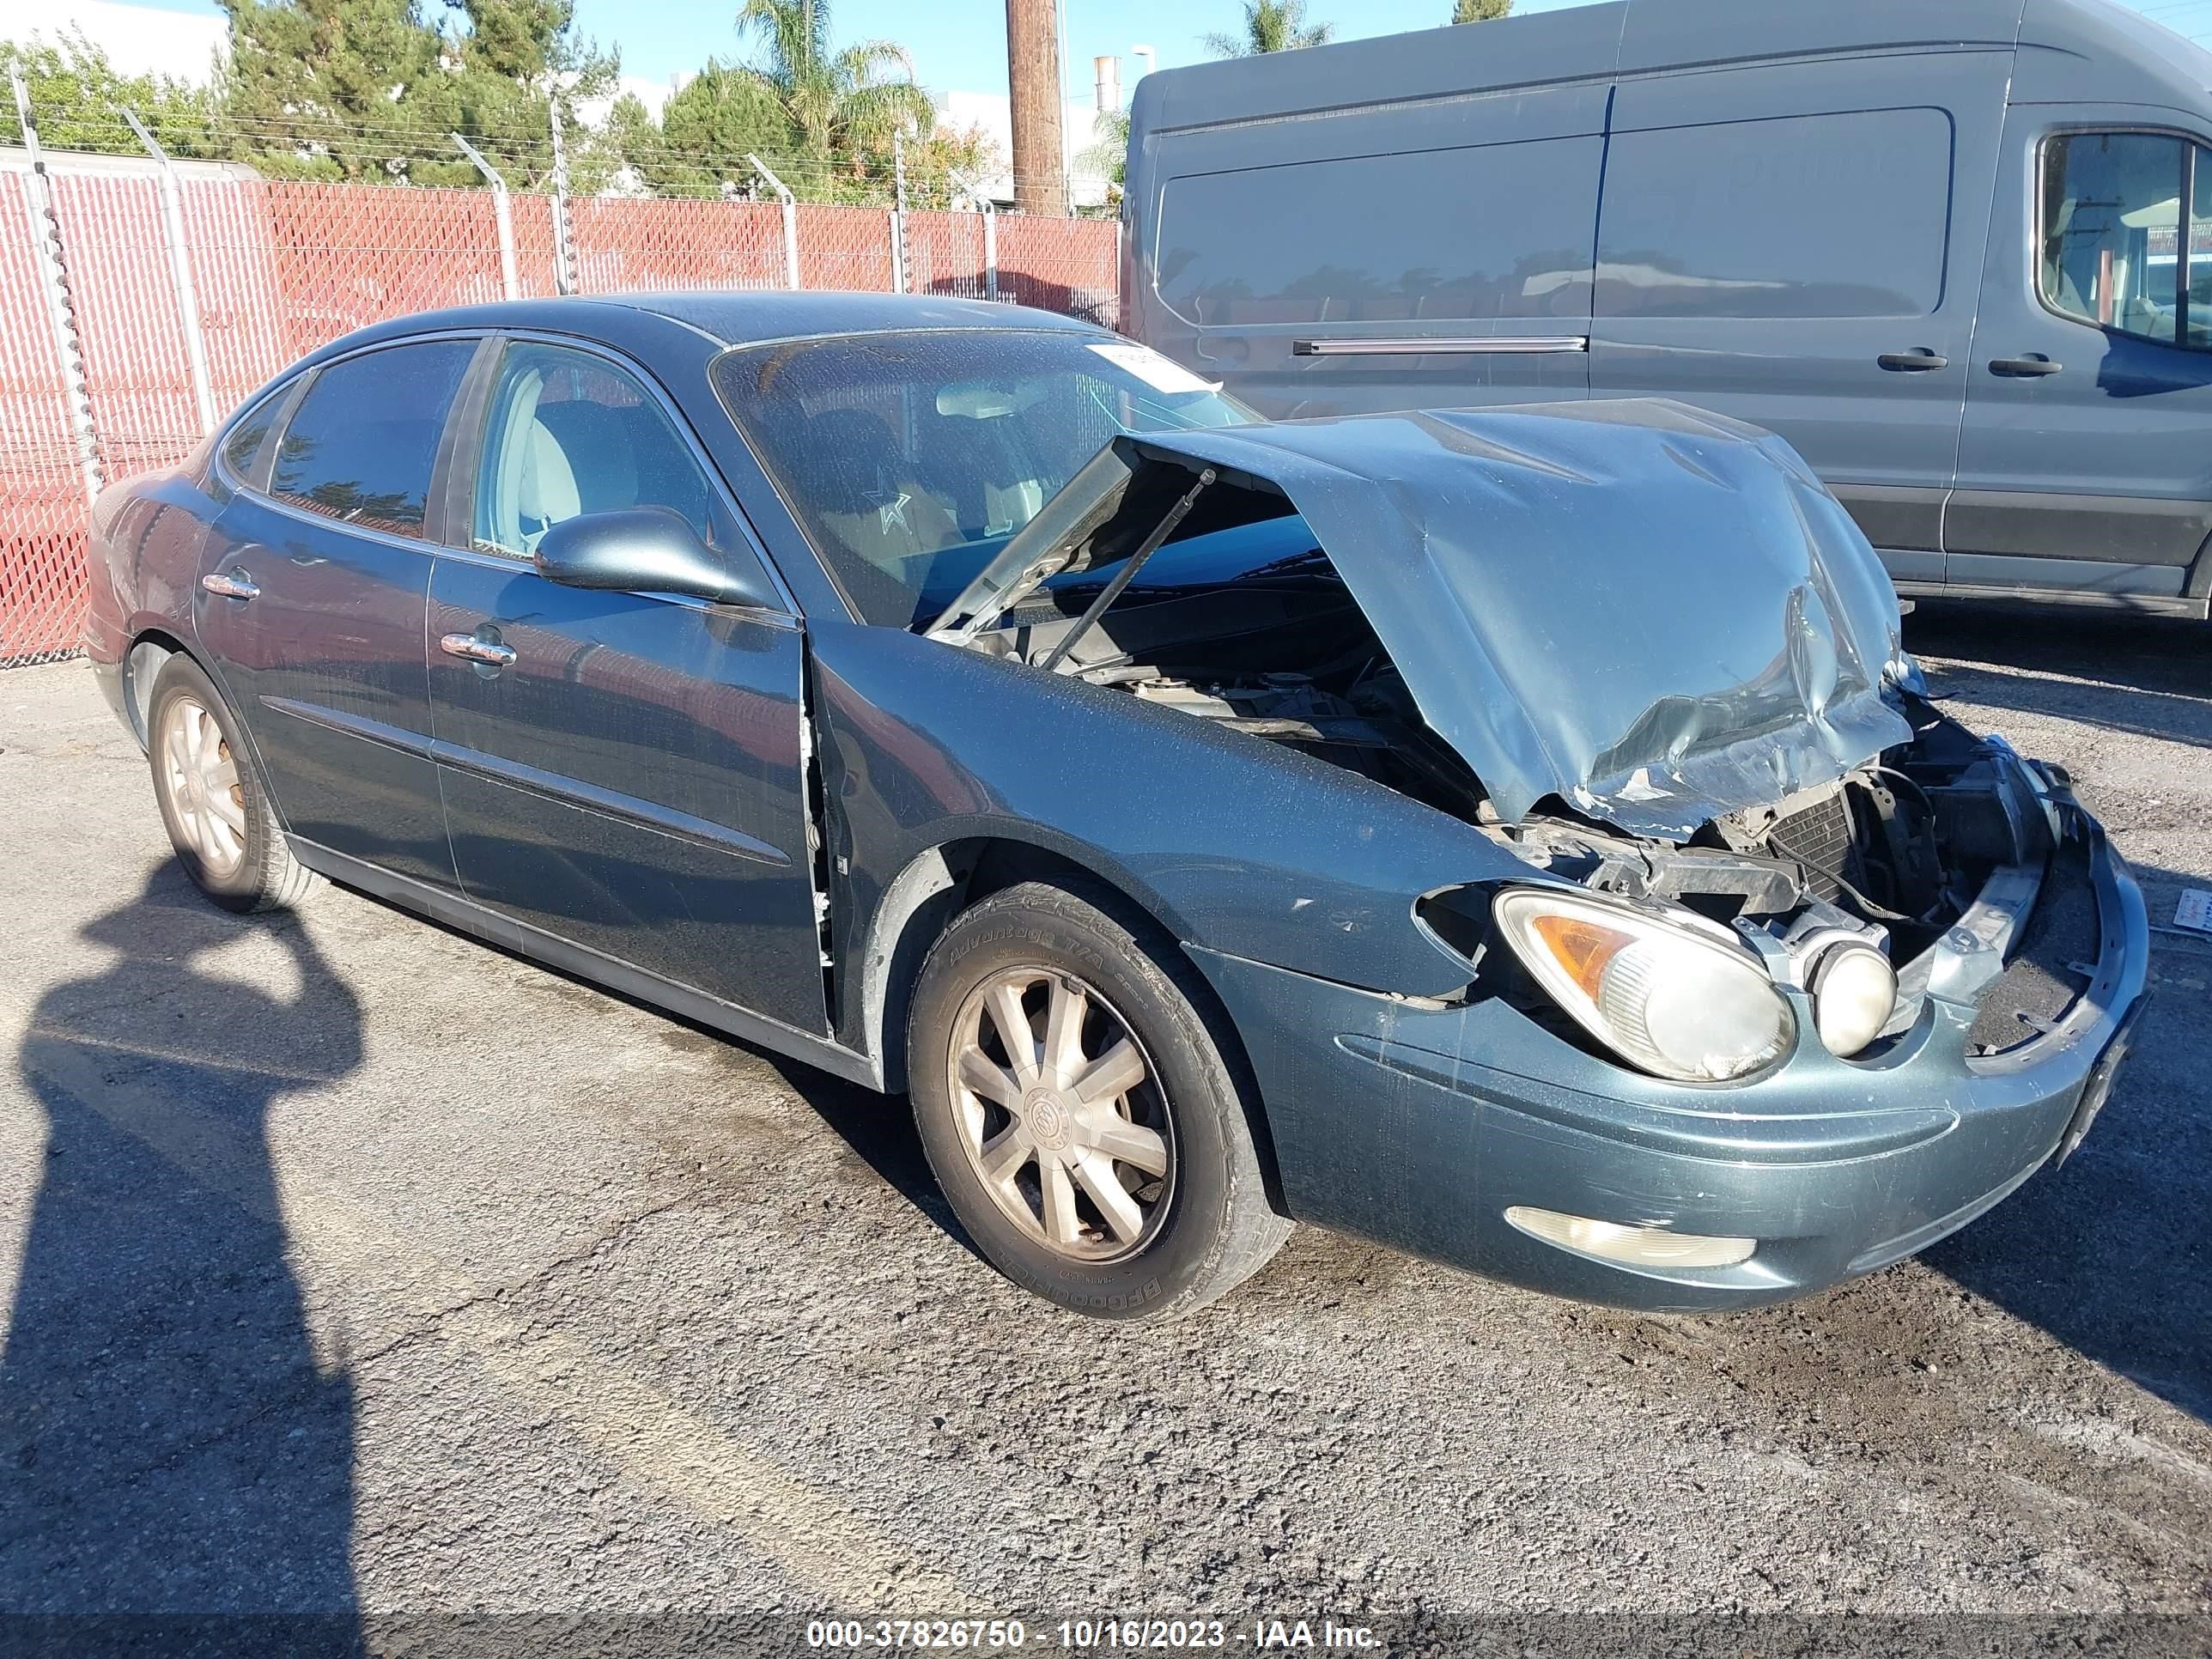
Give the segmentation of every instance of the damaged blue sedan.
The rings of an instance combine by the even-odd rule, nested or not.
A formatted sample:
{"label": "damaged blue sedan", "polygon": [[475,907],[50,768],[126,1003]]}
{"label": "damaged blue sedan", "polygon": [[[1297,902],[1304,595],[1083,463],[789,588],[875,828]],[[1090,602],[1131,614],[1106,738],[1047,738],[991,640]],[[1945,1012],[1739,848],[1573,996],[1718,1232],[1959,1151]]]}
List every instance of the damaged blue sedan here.
{"label": "damaged blue sedan", "polygon": [[1794,1297],[1899,1260],[1969,1222],[2078,1144],[2106,1096],[2144,992],[2147,923],[2136,886],[2061,771],[1961,728],[1925,699],[1885,573],[1849,517],[1780,440],[1674,404],[1595,403],[1267,423],[1166,358],[1081,322],[1000,306],[915,297],[762,293],[521,302],[407,319],[347,337],[280,376],[179,468],[112,487],[98,501],[87,652],[112,705],[149,750],[158,807],[181,862],[215,902],[243,910],[294,902],[322,875],[744,1040],[910,1100],[928,1159],[969,1238],[1007,1276],[1065,1308],[1122,1320],[1184,1314],[1252,1274],[1303,1220],[1538,1290],[1643,1310],[1724,1310]]}

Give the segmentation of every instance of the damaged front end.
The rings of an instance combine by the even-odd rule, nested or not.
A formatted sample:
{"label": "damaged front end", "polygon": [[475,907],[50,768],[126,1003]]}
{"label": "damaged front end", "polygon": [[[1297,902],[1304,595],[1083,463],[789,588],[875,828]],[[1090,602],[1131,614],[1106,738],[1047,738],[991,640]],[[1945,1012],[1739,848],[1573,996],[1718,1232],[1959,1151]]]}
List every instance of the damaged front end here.
{"label": "damaged front end", "polygon": [[1606,963],[1561,959],[1559,949],[1623,952],[1616,977],[1674,960],[1629,938],[1657,917],[1692,947],[1702,935],[1809,1002],[1816,1036],[1838,1057],[1874,1057],[1911,1027],[1931,994],[1977,1008],[1971,1051],[2002,1054],[2055,1028],[2087,983],[2095,912],[2085,866],[2059,855],[2086,822],[2059,776],[1958,726],[1929,703],[1900,642],[1893,590],[1862,535],[1791,450],[1771,435],[1674,404],[1642,403],[1364,417],[1118,438],[1042,509],[928,629],[933,638],[1073,678],[1321,758],[1464,820],[1545,880],[1621,907],[1608,945],[1594,921],[1563,945],[1540,931],[1498,928],[1496,882],[1428,895],[1419,919],[1474,970],[1466,995],[1507,997],[1565,1037],[1659,1076],[1690,1082],[1739,1079],[1778,1060],[1793,1039],[1786,1000],[1733,1052],[1666,1057],[1598,1010]]}

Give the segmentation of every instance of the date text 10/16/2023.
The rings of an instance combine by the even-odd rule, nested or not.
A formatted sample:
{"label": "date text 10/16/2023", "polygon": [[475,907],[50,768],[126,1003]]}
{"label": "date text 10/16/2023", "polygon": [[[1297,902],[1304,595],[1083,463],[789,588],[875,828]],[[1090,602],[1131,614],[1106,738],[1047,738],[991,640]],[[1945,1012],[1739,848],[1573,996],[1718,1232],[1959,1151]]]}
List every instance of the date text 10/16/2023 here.
{"label": "date text 10/16/2023", "polygon": [[1337,1624],[1334,1620],[1262,1618],[1236,1621],[1200,1619],[1093,1618],[1064,1620],[1032,1627],[1021,1620],[1006,1619],[815,1620],[807,1625],[807,1645],[817,1649],[968,1649],[988,1651],[1048,1646],[1070,1651],[1213,1650],[1362,1651],[1384,1645],[1368,1626]]}

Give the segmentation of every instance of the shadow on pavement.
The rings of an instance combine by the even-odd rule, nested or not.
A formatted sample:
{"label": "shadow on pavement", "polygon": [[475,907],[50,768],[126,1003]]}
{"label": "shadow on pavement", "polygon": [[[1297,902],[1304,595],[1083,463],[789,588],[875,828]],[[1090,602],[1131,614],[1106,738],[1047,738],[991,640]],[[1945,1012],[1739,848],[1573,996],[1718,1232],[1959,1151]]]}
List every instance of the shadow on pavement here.
{"label": "shadow on pavement", "polygon": [[[2212,1040],[2212,938],[2200,946],[2154,937],[2152,1001],[2110,1099],[2082,1146],[2062,1168],[2047,1168],[1990,1213],[1923,1255],[1929,1266],[2201,1420],[2212,1424],[2212,1087],[2201,1062]],[[2140,872],[2153,880],[2170,872]]]}
{"label": "shadow on pavement", "polygon": [[[320,1088],[356,1071],[362,1055],[360,1007],[293,919],[234,917],[208,904],[173,864],[165,864],[138,897],[89,923],[82,937],[113,954],[104,971],[53,987],[40,1002],[18,1058],[21,1078],[45,1114],[45,1160],[0,1360],[0,1456],[9,1494],[0,1525],[0,1603],[12,1652],[188,1651],[216,1639],[225,1650],[348,1655],[360,1649],[350,1556],[354,1409],[349,1377],[317,1363],[291,1267],[264,1132],[270,1108],[290,1092]],[[276,942],[297,986],[288,996],[198,965],[209,951],[252,937]]]}
{"label": "shadow on pavement", "polygon": [[2156,618],[2113,617],[2051,607],[1982,610],[1929,602],[1905,621],[1905,643],[1917,655],[1948,659],[1928,668],[1930,690],[1939,698],[1956,696],[2162,740],[2212,748],[2212,624]]}

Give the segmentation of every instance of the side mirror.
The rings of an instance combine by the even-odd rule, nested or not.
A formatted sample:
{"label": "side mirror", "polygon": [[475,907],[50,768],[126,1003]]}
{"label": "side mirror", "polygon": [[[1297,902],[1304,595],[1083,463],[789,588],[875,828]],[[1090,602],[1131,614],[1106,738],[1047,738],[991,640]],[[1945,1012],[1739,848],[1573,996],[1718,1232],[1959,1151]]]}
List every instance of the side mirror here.
{"label": "side mirror", "polygon": [[679,594],[720,603],[775,608],[782,603],[744,561],[744,570],[732,572],[723,556],[705,545],[689,521],[671,508],[641,507],[583,514],[556,523],[542,535],[533,558],[538,573],[550,580],[583,589]]}

